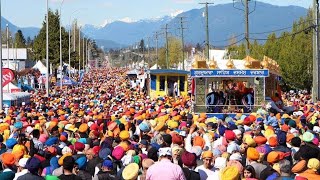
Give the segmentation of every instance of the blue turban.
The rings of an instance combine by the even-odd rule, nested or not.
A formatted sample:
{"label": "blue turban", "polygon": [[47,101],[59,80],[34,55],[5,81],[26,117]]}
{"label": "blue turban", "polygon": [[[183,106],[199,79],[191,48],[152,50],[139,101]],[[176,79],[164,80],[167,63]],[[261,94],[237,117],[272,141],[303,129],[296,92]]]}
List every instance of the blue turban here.
{"label": "blue turban", "polygon": [[17,144],[17,140],[13,138],[9,138],[11,139],[7,139],[6,143],[5,143],[7,147],[7,148],[11,149]]}
{"label": "blue turban", "polygon": [[51,146],[57,143],[58,142],[58,138],[56,137],[52,137],[48,139],[45,143],[45,145],[50,146]]}

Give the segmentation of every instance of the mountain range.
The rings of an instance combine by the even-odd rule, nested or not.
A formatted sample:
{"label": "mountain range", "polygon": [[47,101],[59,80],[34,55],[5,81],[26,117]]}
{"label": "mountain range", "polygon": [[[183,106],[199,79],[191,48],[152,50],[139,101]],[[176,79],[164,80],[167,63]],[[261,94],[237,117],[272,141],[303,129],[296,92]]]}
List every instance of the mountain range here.
{"label": "mountain range", "polygon": [[[82,29],[85,34],[96,40],[97,44],[107,49],[112,48],[119,48],[133,45],[144,39],[147,43],[147,37],[150,37],[151,46],[155,46],[155,33],[158,32],[160,34],[159,39],[160,44],[164,42],[165,36],[165,25],[168,24],[168,32],[169,36],[175,36],[180,38],[181,30],[181,16],[183,25],[185,44],[194,44],[199,43],[203,45],[206,38],[206,19],[204,15],[205,8],[195,9],[180,13],[178,16],[166,16],[161,18],[149,19],[144,19],[137,21],[117,21],[111,22],[102,27],[96,27],[92,25],[85,25]],[[256,4],[251,3],[249,9],[251,12],[249,16],[250,38],[255,39],[266,38],[270,32],[280,33],[284,30],[290,31],[290,28],[284,29],[292,26],[293,22],[302,17],[307,15],[308,10],[302,7],[294,6],[277,6],[256,1]],[[243,7],[241,3],[233,3],[208,6],[208,17],[209,23],[208,27],[210,36],[210,44],[215,47],[225,46],[229,43],[231,37],[236,37],[236,40],[242,40],[244,36],[245,24],[244,11],[242,11]],[[21,29],[25,37],[29,36],[32,38],[39,32],[39,28],[27,27],[29,28],[20,28],[14,25],[3,18],[2,27],[8,24],[11,32]]]}

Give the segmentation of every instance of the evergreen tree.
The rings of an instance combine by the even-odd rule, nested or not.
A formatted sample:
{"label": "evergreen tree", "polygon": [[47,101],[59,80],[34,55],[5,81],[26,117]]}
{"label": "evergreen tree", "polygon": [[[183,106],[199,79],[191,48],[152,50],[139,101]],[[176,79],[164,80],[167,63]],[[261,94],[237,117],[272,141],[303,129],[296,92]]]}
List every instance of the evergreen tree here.
{"label": "evergreen tree", "polygon": [[[53,13],[50,9],[49,12],[49,62],[53,64],[54,67],[58,67],[60,63],[60,19],[58,11],[54,12]],[[39,33],[34,40],[33,48],[34,56],[35,60],[41,60],[46,58],[46,22],[44,21],[41,28]],[[62,27],[62,53],[63,61],[66,62],[68,58],[68,33],[64,30],[66,29]]]}
{"label": "evergreen tree", "polygon": [[18,48],[26,48],[26,41],[21,30],[18,30],[15,34],[15,38],[14,36],[15,42],[15,47]]}
{"label": "evergreen tree", "polygon": [[[278,36],[274,33],[269,34],[267,39],[264,44],[259,44],[262,42],[255,41],[252,43],[250,48],[251,52],[250,56],[258,60],[262,60],[264,55],[265,55],[277,61],[278,64],[280,65],[281,75],[283,79],[283,83],[290,88],[311,90],[312,82],[312,71],[313,69],[312,64],[313,56],[312,35],[311,31],[314,30],[310,27],[312,27],[313,14],[310,9],[307,16],[299,19],[298,21],[294,22],[292,28],[291,32],[283,32]],[[238,59],[243,59],[245,56],[245,44],[243,43],[239,45],[233,45],[228,48],[229,52],[236,52],[231,58]]]}

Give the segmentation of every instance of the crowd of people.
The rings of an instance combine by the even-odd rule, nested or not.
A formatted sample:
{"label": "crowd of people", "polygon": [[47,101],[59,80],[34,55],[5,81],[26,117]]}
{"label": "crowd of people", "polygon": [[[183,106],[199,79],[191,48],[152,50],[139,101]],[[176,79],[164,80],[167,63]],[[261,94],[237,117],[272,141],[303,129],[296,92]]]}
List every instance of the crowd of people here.
{"label": "crowd of people", "polygon": [[210,117],[203,113],[197,114],[192,113],[190,97],[160,97],[152,99],[139,89],[133,89],[126,75],[127,69],[115,68],[92,69],[85,76],[81,85],[72,87],[51,87],[50,97],[45,97],[43,91],[33,92],[31,103],[20,107],[11,107],[6,111],[0,111],[0,159],[1,165],[0,180],[35,180],[40,179],[55,180],[59,179],[64,180],[110,180],[114,179],[133,180],[206,180],[238,180],[242,179],[251,180],[283,180],[302,179],[315,180],[320,179],[320,150],[319,146],[320,120],[320,103],[298,103],[294,112],[289,114],[280,114],[273,110],[263,107],[256,112],[247,115],[239,113],[232,117],[226,115],[221,119]]}

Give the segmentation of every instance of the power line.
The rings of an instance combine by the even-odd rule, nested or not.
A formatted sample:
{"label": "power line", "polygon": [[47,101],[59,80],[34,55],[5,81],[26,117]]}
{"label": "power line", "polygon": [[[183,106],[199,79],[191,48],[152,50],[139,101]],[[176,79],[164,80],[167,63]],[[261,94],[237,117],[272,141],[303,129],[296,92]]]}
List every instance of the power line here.
{"label": "power line", "polygon": [[209,40],[209,24],[208,9],[208,5],[210,4],[214,4],[212,3],[204,2],[206,3],[198,3],[201,4],[205,4],[205,8],[206,12],[205,10],[206,18],[206,35],[207,51],[207,59],[209,60],[210,57],[209,56],[210,45]]}
{"label": "power line", "polygon": [[[267,34],[275,32],[281,31],[295,27],[293,25],[291,26],[286,27],[273,30],[269,31],[262,32],[250,33],[251,34]],[[296,25],[299,26],[300,26],[300,25],[308,23],[313,21],[315,20],[307,20],[303,22],[302,22]]]}
{"label": "power line", "polygon": [[[281,39],[292,36],[293,37],[298,34],[303,33],[301,32],[306,32],[316,27],[313,25],[311,26],[310,26],[306,28],[290,34],[286,34],[282,36],[273,38],[276,39]],[[267,38],[250,38],[250,40],[260,40],[258,41],[265,40],[270,40]]]}
{"label": "power line", "polygon": [[237,44],[243,41],[244,40],[246,39],[244,38],[241,39],[233,43],[227,45],[215,46],[214,47],[222,48],[226,48]]}
{"label": "power line", "polygon": [[231,37],[227,39],[220,40],[210,41],[213,42],[225,42],[229,41],[233,39],[244,35],[244,33],[240,33],[242,34],[239,34],[233,37]]}

